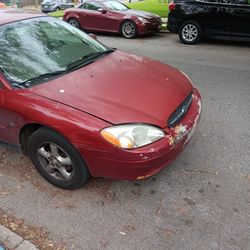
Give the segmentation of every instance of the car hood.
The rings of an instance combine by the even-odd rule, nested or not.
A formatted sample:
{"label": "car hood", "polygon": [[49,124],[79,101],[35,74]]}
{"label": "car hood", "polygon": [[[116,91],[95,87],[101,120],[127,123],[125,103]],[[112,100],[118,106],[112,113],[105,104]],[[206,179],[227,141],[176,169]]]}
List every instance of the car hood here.
{"label": "car hood", "polygon": [[116,51],[93,63],[68,74],[28,89],[29,92],[72,107],[114,124],[131,123],[144,123],[153,124],[162,128],[166,127],[168,117],[175,111],[177,107],[192,90],[192,86],[187,78],[177,70],[171,67],[144,57],[128,54],[120,51]]}
{"label": "car hood", "polygon": [[139,16],[145,18],[149,19],[152,18],[158,18],[160,17],[152,13],[144,11],[129,9],[124,13],[131,15]]}

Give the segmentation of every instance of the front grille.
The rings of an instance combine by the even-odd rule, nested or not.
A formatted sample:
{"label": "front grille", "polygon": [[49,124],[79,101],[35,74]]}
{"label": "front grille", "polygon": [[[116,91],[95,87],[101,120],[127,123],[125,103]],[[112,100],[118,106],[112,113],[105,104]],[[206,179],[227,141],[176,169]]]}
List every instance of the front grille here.
{"label": "front grille", "polygon": [[168,122],[168,126],[170,127],[174,127],[184,116],[187,112],[192,102],[192,93],[190,93],[178,107],[170,117],[169,116]]}
{"label": "front grille", "polygon": [[160,24],[161,22],[162,21],[155,18],[151,18],[149,19],[148,19],[151,24]]}

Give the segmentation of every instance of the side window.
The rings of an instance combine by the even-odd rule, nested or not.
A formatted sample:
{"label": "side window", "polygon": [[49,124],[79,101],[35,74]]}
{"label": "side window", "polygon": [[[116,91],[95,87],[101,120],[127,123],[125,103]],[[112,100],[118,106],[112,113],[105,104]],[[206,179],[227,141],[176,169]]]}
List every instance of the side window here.
{"label": "side window", "polygon": [[81,9],[86,9],[86,2],[84,3],[78,7]]}
{"label": "side window", "polygon": [[86,9],[96,11],[101,8],[102,8],[102,5],[96,2],[87,2],[86,5]]}

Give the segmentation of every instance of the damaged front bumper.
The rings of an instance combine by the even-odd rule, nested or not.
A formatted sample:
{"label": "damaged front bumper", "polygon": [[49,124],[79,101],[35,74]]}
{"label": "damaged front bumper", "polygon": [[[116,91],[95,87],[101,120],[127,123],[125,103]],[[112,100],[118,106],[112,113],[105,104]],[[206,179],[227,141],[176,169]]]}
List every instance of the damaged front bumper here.
{"label": "damaged front bumper", "polygon": [[200,119],[201,113],[201,98],[199,92],[194,88],[192,102],[187,112],[180,122],[175,127],[171,128],[168,127],[164,129],[166,136],[160,140],[146,146],[132,150],[119,150],[119,153],[98,151],[98,155],[95,150],[84,151],[84,155],[87,161],[92,168],[90,169],[92,176],[99,177],[108,177],[113,179],[136,180],[146,178],[155,174],[172,162],[183,149],[190,140],[195,131]]}

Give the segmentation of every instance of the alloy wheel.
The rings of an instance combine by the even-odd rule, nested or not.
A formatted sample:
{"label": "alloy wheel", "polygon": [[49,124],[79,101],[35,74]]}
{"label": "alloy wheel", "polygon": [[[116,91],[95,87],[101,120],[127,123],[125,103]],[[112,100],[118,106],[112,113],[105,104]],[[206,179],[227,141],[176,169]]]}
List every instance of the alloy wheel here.
{"label": "alloy wheel", "polygon": [[67,153],[57,145],[56,144],[47,142],[48,143],[44,143],[38,147],[37,152],[40,163],[43,168],[48,175],[58,180],[65,181],[69,181],[72,177],[74,173],[74,166],[71,159]]}
{"label": "alloy wheel", "polygon": [[193,24],[187,24],[183,27],[182,32],[182,36],[184,40],[190,43],[195,41],[197,39],[198,35],[199,32],[197,27]]}
{"label": "alloy wheel", "polygon": [[129,38],[133,38],[135,36],[136,32],[136,27],[134,23],[130,22],[125,22],[122,26],[122,33],[124,37]]}
{"label": "alloy wheel", "polygon": [[68,23],[74,27],[79,28],[80,28],[79,22],[75,19],[73,18],[69,20]]}

